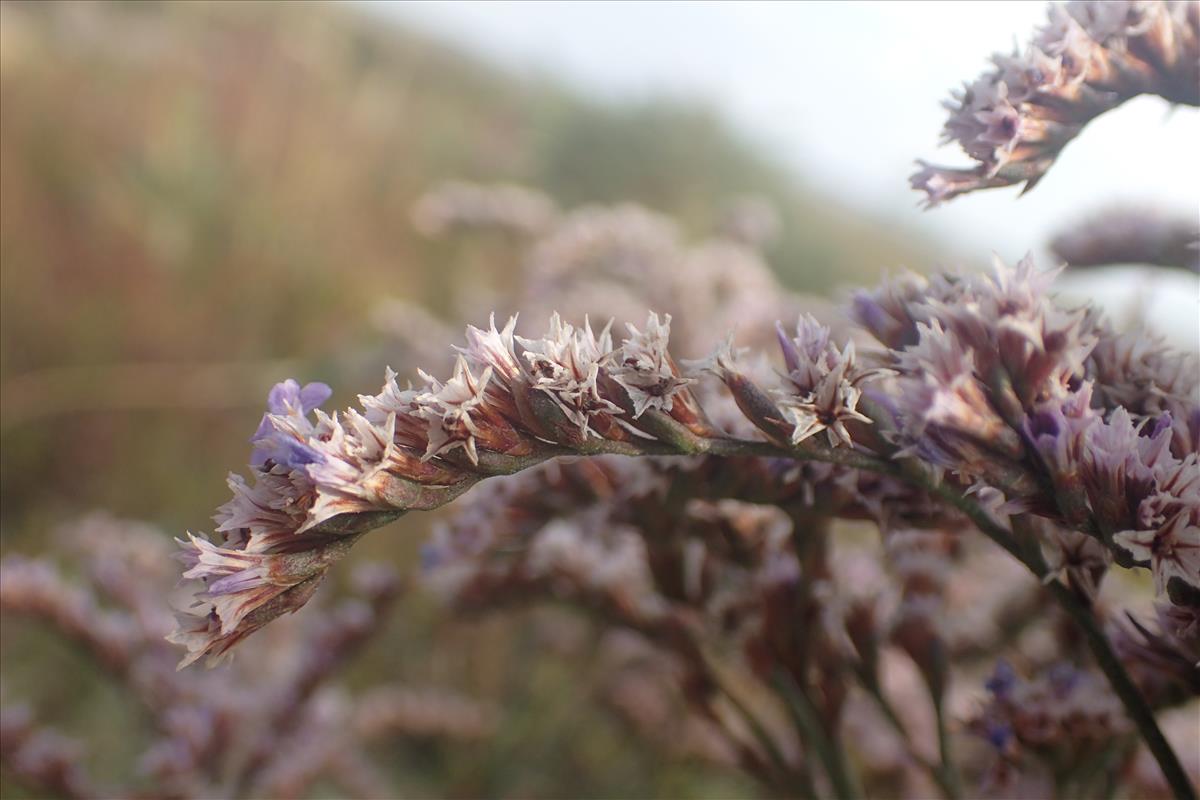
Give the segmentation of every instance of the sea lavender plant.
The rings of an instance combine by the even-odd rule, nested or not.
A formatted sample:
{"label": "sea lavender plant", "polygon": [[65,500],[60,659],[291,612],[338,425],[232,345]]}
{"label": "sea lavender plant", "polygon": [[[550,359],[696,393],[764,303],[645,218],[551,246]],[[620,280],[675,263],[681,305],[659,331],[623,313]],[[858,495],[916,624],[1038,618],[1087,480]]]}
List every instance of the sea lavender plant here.
{"label": "sea lavender plant", "polygon": [[[192,537],[182,546],[193,597],[171,639],[187,648],[183,663],[221,661],[248,635],[306,603],[328,571],[364,533],[409,512],[437,509],[471,490],[422,551],[422,580],[462,614],[551,601],[577,608],[604,634],[621,632],[649,651],[711,743],[705,751],[736,765],[778,796],[1042,794],[1095,794],[1104,781],[1137,796],[1195,797],[1196,764],[1178,757],[1198,748],[1195,728],[1171,728],[1174,748],[1159,723],[1175,710],[1194,716],[1200,685],[1200,389],[1195,354],[1174,352],[1144,331],[1117,331],[1094,307],[1061,305],[1051,292],[1056,271],[1039,271],[1030,257],[986,273],[903,274],[853,297],[844,324],[823,324],[773,283],[747,235],[687,247],[669,220],[630,206],[528,215],[521,209],[553,207],[524,196],[511,216],[474,188],[461,223],[507,226],[530,243],[522,278],[529,307],[557,306],[543,335],[520,335],[517,318],[468,329],[447,381],[418,370],[419,384],[402,387],[390,369],[382,389],[341,414],[320,410],[326,387],[289,382],[274,388],[253,445],[250,479],[230,477],[234,496],[218,513],[217,539]],[[976,188],[1039,180],[1063,146],[1092,117],[1139,93],[1197,105],[1197,12],[1194,4],[1148,3],[1057,5],[1026,56],[1006,58],[958,99],[947,130],[980,165],[965,172],[927,167],[915,182],[934,204]],[[583,297],[570,288],[580,273],[642,289],[657,313],[628,320],[625,338],[573,311]],[[781,353],[773,369],[763,352],[771,333],[754,326],[695,360],[700,343],[739,321],[769,319],[793,311],[774,333]],[[636,292],[593,293],[582,309],[626,315]],[[1143,569],[1152,577],[1158,608],[1152,621],[1129,588]]]}
{"label": "sea lavender plant", "polygon": [[[135,765],[123,771],[130,783],[115,787],[89,775],[85,743],[68,739],[41,721],[40,707],[3,698],[0,708],[0,767],[37,796],[183,798],[304,796],[319,782],[337,787],[339,795],[372,798],[394,796],[396,788],[386,770],[369,754],[368,745],[405,737],[462,741],[487,737],[496,725],[496,711],[445,689],[382,683],[350,694],[338,678],[346,665],[378,635],[403,586],[393,569],[366,563],[353,574],[353,593],[335,603],[316,601],[305,625],[276,626],[257,647],[252,643],[240,668],[222,672],[176,671],[176,648],[165,641],[173,620],[162,599],[173,591],[169,539],[154,527],[93,514],[65,527],[58,538],[63,562],[12,556],[0,561],[0,608],[7,625],[23,620],[39,622],[74,644],[97,670],[109,674],[154,731]],[[192,565],[198,552],[211,561],[211,549],[188,542],[184,560]]]}
{"label": "sea lavender plant", "polygon": [[[943,705],[949,665],[938,600],[958,535],[968,520],[1025,564],[1084,629],[1118,693],[1138,692],[1098,623],[1096,588],[1109,562],[1150,568],[1163,601],[1190,610],[1200,583],[1196,453],[1190,428],[1177,436],[1172,411],[1186,419],[1197,407],[1195,382],[1178,369],[1150,369],[1139,390],[1170,407],[1135,416],[1097,391],[1096,348],[1114,336],[1091,309],[1060,309],[1047,294],[1050,279],[1027,259],[1013,269],[998,264],[991,275],[911,276],[855,301],[853,311],[866,328],[879,327],[882,344],[862,367],[852,344],[834,345],[828,328],[802,317],[795,337],[780,328],[783,368],[771,386],[760,386],[728,341],[709,359],[683,369],[669,354],[670,319],[654,316],[616,345],[608,328],[574,327],[553,315],[544,337],[519,337],[515,321],[470,331],[447,383],[420,372],[424,387],[401,389],[391,372],[381,392],[340,416],[305,407],[327,390],[291,382],[277,386],[255,440],[253,482],[230,479],[236,495],[218,514],[224,539],[215,545],[192,536],[183,553],[199,592],[172,639],[189,648],[184,662],[219,659],[250,632],[304,603],[324,574],[363,532],[408,511],[439,507],[487,477],[529,469],[564,455],[654,456],[640,471],[621,464],[601,505],[587,513],[544,478],[546,466],[525,474],[557,505],[540,512],[532,497],[518,503],[527,527],[510,532],[475,515],[462,533],[440,533],[425,555],[429,579],[469,598],[567,593],[617,626],[642,631],[693,665],[702,684],[720,685],[684,609],[701,606],[706,579],[726,589],[726,602],[760,620],[743,645],[753,675],[788,697],[800,720],[814,715],[813,746],[828,755],[845,688],[844,648],[795,641],[796,585],[806,583],[816,606],[833,605],[819,564],[804,543],[833,516],[876,520],[890,550],[911,551],[903,524],[933,525],[934,550],[922,545],[895,562],[900,602],[887,635],[923,674],[936,709]],[[622,488],[651,496],[772,503],[791,524],[791,534],[742,543],[727,554],[687,535],[689,503],[644,510]],[[705,412],[706,388],[689,369],[715,373],[746,422],[738,436],[720,431]],[[772,753],[758,754],[767,783],[795,778],[808,767]],[[930,770],[949,794],[959,785],[942,720],[941,763]],[[839,794],[854,787],[844,768],[824,756],[827,778]],[[1141,659],[1136,674],[1153,671],[1149,645],[1124,651]],[[732,575],[763,576],[736,590]],[[820,686],[820,703],[805,695]]]}
{"label": "sea lavender plant", "polygon": [[1024,52],[992,56],[993,67],[955,93],[945,106],[951,112],[942,134],[943,142],[957,142],[977,166],[970,168],[950,168],[920,162],[921,169],[911,177],[913,187],[924,192],[930,207],[979,189],[1024,183],[1026,192],[1038,183],[1066,145],[1094,118],[1140,94],[1158,95],[1173,104],[1200,105],[1200,9],[1195,2],[1150,0],[1080,0],[1050,6],[1048,23],[1035,34]]}

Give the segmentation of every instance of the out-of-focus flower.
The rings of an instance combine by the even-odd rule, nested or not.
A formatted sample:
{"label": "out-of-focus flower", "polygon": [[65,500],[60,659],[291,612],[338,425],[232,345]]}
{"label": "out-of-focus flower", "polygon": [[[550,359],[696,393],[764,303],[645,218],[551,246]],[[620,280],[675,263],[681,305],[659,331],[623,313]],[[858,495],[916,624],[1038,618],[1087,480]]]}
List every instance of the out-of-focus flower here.
{"label": "out-of-focus flower", "polygon": [[917,322],[928,322],[929,316],[922,306],[930,300],[948,296],[951,292],[950,285],[936,277],[933,282],[925,277],[912,272],[905,272],[894,278],[883,280],[877,288],[856,290],[852,296],[849,314],[853,320],[887,347],[896,350],[918,343],[918,337]]}
{"label": "out-of-focus flower", "polygon": [[1200,273],[1200,225],[1194,217],[1129,207],[1111,209],[1095,215],[1055,236],[1049,246],[1056,256],[1073,268],[1093,267],[1123,264],[1148,264],[1189,269]]}
{"label": "out-of-focus flower", "polygon": [[1059,663],[1040,671],[1031,679],[1022,679],[1006,661],[1000,660],[986,685],[990,695],[988,702],[968,721],[968,728],[987,742],[995,753],[996,761],[986,778],[992,789],[1004,790],[1006,782],[1031,769],[1022,756],[1028,754],[1037,757],[1047,769],[1060,769],[1062,764],[1078,764],[1098,754],[1131,728],[1120,702],[1100,677],[1065,663]]}
{"label": "out-of-focus flower", "polygon": [[728,237],[754,247],[760,247],[771,244],[778,236],[781,228],[781,222],[778,209],[768,200],[760,196],[749,195],[736,198],[728,205],[722,225],[722,232]]}
{"label": "out-of-focus flower", "polygon": [[1098,326],[1098,340],[1087,361],[1087,375],[1094,381],[1097,398],[1108,409],[1124,408],[1128,413],[1140,418],[1170,414],[1174,435],[1173,450],[1180,456],[1198,449],[1197,440],[1200,436],[1200,425],[1193,424],[1193,419],[1200,416],[1200,356],[1195,352],[1179,351],[1168,347],[1162,338],[1146,331],[1117,332],[1105,326]]}
{"label": "out-of-focus flower", "polygon": [[1131,614],[1111,625],[1109,631],[1115,649],[1133,678],[1153,706],[1168,705],[1200,695],[1200,617],[1196,608],[1164,604],[1157,604],[1155,621],[1145,624]]}
{"label": "out-of-focus flower", "polygon": [[526,187],[512,184],[483,185],[459,181],[449,181],[422,195],[412,210],[412,222],[417,231],[425,236],[441,237],[458,228],[475,229],[497,229],[527,236],[539,234],[556,220],[558,212],[554,203],[546,195]]}

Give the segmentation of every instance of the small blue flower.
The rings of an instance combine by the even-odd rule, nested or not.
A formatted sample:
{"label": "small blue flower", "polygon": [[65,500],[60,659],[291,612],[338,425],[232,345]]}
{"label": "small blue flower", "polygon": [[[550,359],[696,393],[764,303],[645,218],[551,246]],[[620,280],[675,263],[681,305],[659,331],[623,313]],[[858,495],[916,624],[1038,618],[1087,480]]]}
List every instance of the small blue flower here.
{"label": "small blue flower", "polygon": [[421,571],[427,573],[436,569],[444,563],[446,554],[443,548],[434,543],[430,542],[423,545],[420,549],[419,559]]}
{"label": "small blue flower", "polygon": [[994,721],[988,721],[985,725],[985,736],[989,743],[995,748],[1002,751],[1006,749],[1008,745],[1012,740],[1014,735],[1012,727],[1008,724]]}
{"label": "small blue flower", "polygon": [[1058,663],[1049,668],[1048,677],[1052,686],[1063,695],[1070,694],[1083,678],[1083,673],[1068,663]]}
{"label": "small blue flower", "polygon": [[1011,665],[1005,659],[999,659],[996,664],[993,674],[985,684],[985,688],[1000,700],[1009,695],[1016,684],[1018,679],[1016,674]]}

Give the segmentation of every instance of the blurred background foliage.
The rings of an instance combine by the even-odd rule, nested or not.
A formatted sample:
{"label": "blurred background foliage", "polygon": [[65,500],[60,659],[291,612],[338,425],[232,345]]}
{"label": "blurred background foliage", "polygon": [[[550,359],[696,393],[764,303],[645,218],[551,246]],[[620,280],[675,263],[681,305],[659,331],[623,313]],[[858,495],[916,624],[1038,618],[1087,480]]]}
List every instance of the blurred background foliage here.
{"label": "blurred background foliage", "polygon": [[[418,237],[408,220],[415,198],[441,180],[508,181],[538,186],[564,206],[628,199],[676,217],[689,234],[710,231],[727,199],[751,193],[770,199],[780,212],[783,231],[767,254],[786,285],[821,294],[869,281],[884,267],[934,265],[930,242],[849,210],[777,163],[703,107],[668,97],[623,104],[591,100],[548,77],[519,76],[346,4],[0,3],[0,398],[3,404],[0,539],[4,552],[46,550],[53,525],[93,506],[157,523],[169,531],[208,530],[208,516],[226,496],[224,473],[242,464],[269,385],[287,376],[330,382],[338,406],[378,384],[389,355],[367,311],[383,295],[397,296],[447,317],[459,293],[503,281],[515,251],[496,241],[456,248]],[[448,625],[431,602],[410,596],[390,636],[367,654],[354,673],[436,679],[503,704],[500,740],[457,750],[409,743],[390,755],[414,795],[727,796],[748,791],[738,778],[662,761],[588,701],[586,658],[549,653],[523,617]],[[50,703],[51,722],[92,741],[97,731],[132,731],[101,741],[96,772],[102,777],[137,740],[136,722],[101,677],[85,674],[84,661],[36,631],[7,624],[1,654],[7,693]],[[369,538],[355,556],[410,564],[429,521],[416,518]]]}

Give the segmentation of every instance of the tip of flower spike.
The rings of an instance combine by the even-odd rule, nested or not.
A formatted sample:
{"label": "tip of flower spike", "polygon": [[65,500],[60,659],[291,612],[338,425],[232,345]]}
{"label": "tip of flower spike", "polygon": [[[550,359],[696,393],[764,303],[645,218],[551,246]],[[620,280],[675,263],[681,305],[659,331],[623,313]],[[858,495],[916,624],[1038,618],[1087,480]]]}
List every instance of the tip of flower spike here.
{"label": "tip of flower spike", "polygon": [[925,210],[929,210],[961,195],[983,189],[1007,185],[1008,181],[986,174],[979,168],[954,168],[938,166],[922,160],[917,160],[918,170],[911,175],[909,180],[911,188],[923,193],[925,197],[919,203]]}
{"label": "tip of flower spike", "polygon": [[671,316],[667,313],[661,321],[656,312],[649,312],[644,332],[627,322],[629,336],[607,361],[606,368],[610,377],[625,390],[633,404],[633,418],[638,419],[649,409],[657,409],[669,414],[675,407],[675,401],[682,389],[694,380],[679,376],[668,350]]}
{"label": "tip of flower spike", "polygon": [[786,332],[781,321],[777,320],[775,324],[776,337],[782,351],[786,368],[789,373],[798,369],[800,364],[800,356],[792,339]]}
{"label": "tip of flower spike", "polygon": [[725,380],[729,377],[738,373],[736,365],[737,360],[749,352],[749,348],[735,348],[733,344],[735,333],[731,330],[725,338],[713,351],[710,355],[702,359],[688,360],[682,360],[682,364],[688,374],[694,376],[707,372]]}

